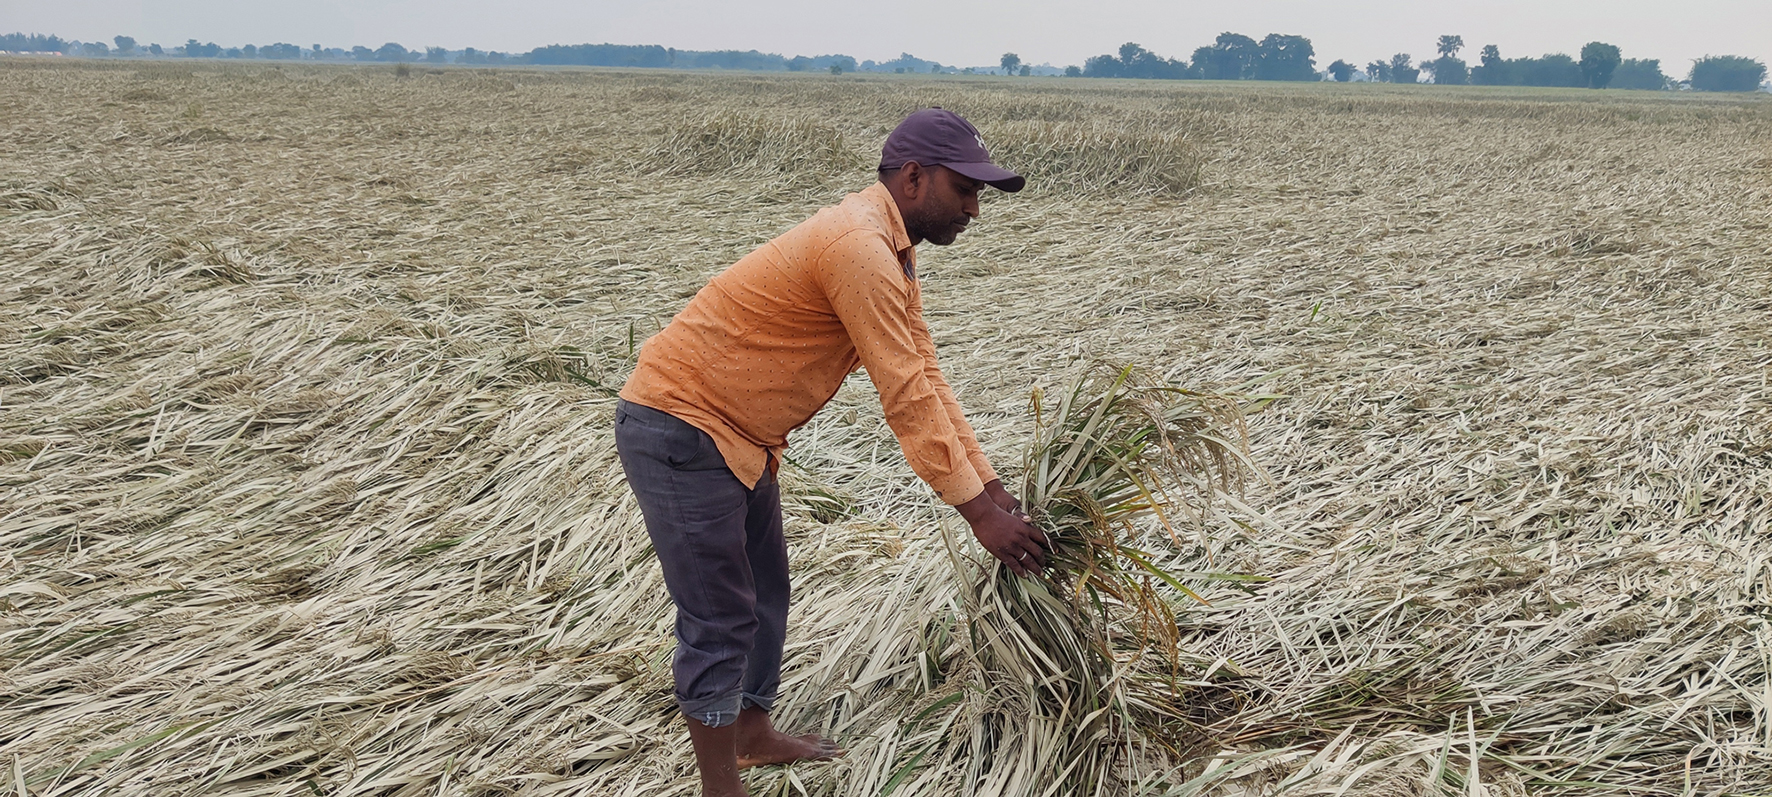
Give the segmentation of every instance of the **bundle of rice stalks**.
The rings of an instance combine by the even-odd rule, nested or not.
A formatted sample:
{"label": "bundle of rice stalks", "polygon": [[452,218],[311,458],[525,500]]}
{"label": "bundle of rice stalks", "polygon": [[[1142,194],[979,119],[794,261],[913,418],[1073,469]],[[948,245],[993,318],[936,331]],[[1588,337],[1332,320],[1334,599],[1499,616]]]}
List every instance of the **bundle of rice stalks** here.
{"label": "bundle of rice stalks", "polygon": [[981,573],[968,596],[972,642],[995,702],[1027,724],[1019,760],[1034,771],[1023,774],[1045,794],[1100,794],[1118,788],[1114,767],[1131,761],[1141,743],[1155,743],[1155,753],[1176,751],[1186,730],[1173,600],[1205,601],[1138,546],[1139,539],[1181,541],[1177,528],[1254,470],[1248,458],[1245,417],[1278,397],[1194,392],[1142,378],[1131,369],[1094,371],[1080,378],[1051,406],[1036,392],[1037,437],[1027,452],[1023,493],[1029,513],[1050,540],[1047,568],[1041,578],[1021,578],[998,564]]}

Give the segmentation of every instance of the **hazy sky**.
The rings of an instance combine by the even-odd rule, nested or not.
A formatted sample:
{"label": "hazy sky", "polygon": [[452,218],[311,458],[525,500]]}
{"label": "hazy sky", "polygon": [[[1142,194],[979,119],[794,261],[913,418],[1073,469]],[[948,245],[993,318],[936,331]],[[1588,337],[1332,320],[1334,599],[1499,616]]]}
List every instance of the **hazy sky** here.
{"label": "hazy sky", "polygon": [[229,46],[278,42],[375,47],[392,40],[411,48],[438,45],[519,52],[553,43],[659,44],[680,49],[755,49],[787,55],[845,53],[861,59],[888,60],[902,51],[957,66],[992,64],[1008,50],[1030,63],[1074,64],[1133,40],[1162,55],[1183,58],[1227,29],[1259,38],[1270,32],[1302,34],[1313,39],[1320,67],[1339,57],[1360,64],[1401,51],[1430,58],[1439,34],[1460,34],[1470,48],[1461,55],[1474,63],[1479,47],[1493,42],[1509,57],[1559,52],[1576,55],[1583,44],[1596,39],[1621,46],[1626,57],[1660,58],[1667,73],[1684,76],[1692,59],[1708,54],[1734,54],[1772,60],[1772,0],[1683,0],[1658,4],[1636,0],[1216,0],[1212,2],[1141,0],[907,0],[867,3],[846,0],[343,0],[0,0],[0,32],[36,32],[89,41],[125,34],[169,46],[194,38]]}

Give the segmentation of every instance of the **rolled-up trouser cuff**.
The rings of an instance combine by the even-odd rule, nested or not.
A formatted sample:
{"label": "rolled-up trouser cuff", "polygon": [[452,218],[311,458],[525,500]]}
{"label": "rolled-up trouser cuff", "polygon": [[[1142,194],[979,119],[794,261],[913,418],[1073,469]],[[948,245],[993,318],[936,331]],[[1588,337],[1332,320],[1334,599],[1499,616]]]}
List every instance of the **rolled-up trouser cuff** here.
{"label": "rolled-up trouser cuff", "polygon": [[746,707],[754,707],[768,713],[772,709],[776,696],[763,696],[742,692],[736,697],[724,697],[714,700],[688,703],[678,700],[682,713],[709,727],[717,728],[726,726],[735,721],[740,711]]}
{"label": "rolled-up trouser cuff", "polygon": [[729,725],[736,721],[742,706],[742,696],[736,692],[729,695],[714,699],[689,702],[678,699],[679,707],[683,714],[709,727],[717,728]]}
{"label": "rolled-up trouser cuff", "polygon": [[773,695],[765,697],[747,692],[741,693],[741,706],[753,706],[765,712],[770,712],[777,697]]}

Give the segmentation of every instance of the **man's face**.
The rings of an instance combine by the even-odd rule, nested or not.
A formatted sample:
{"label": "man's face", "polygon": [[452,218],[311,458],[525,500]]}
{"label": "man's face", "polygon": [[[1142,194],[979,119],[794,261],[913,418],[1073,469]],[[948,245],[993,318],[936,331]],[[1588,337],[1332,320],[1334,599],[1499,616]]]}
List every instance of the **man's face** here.
{"label": "man's face", "polygon": [[923,175],[926,181],[926,189],[911,208],[902,209],[907,230],[912,236],[940,246],[950,245],[973,219],[979,215],[978,197],[985,184],[943,167],[937,166],[925,169]]}

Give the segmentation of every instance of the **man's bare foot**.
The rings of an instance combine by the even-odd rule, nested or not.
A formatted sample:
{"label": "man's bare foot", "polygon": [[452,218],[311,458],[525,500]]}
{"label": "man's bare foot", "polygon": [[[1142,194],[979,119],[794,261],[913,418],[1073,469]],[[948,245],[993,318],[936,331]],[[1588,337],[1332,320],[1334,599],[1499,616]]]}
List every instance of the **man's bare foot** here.
{"label": "man's bare foot", "polygon": [[752,707],[745,707],[738,718],[737,763],[740,769],[766,765],[787,764],[805,760],[825,760],[843,755],[844,751],[833,742],[815,734],[791,736],[775,730],[766,711]]}

